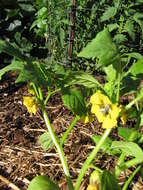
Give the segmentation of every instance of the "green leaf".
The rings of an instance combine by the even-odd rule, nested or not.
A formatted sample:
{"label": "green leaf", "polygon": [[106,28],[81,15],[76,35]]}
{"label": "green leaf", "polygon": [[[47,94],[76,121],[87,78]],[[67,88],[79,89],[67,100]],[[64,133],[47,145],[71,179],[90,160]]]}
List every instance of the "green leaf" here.
{"label": "green leaf", "polygon": [[111,31],[115,30],[119,28],[119,25],[116,23],[112,24],[108,24],[107,26],[109,30],[109,32],[113,32]]}
{"label": "green leaf", "polygon": [[49,133],[47,132],[43,133],[40,137],[40,142],[43,149],[45,151],[49,149],[54,147],[54,144],[51,138]]}
{"label": "green leaf", "polygon": [[135,40],[135,34],[133,22],[132,20],[127,20],[124,27],[124,31],[127,32],[133,41]]}
{"label": "green leaf", "polygon": [[112,144],[111,148],[114,149],[119,149],[128,156],[132,156],[138,158],[142,158],[143,156],[143,152],[142,150],[136,143],[132,142],[127,142],[121,141],[123,142],[119,141],[113,141]]}
{"label": "green leaf", "polygon": [[118,185],[117,180],[111,173],[110,175],[110,172],[105,170],[102,174],[101,181],[101,186],[100,190],[121,190],[120,186]]}
{"label": "green leaf", "polygon": [[21,61],[15,60],[13,60],[11,64],[7,66],[0,70],[0,80],[1,80],[3,75],[7,72],[10,71],[21,71],[24,67],[24,65],[25,63]]}
{"label": "green leaf", "polygon": [[116,80],[116,73],[117,73],[113,66],[111,65],[107,66],[109,67],[104,67],[104,70],[106,74],[106,77],[107,81],[112,81]]}
{"label": "green leaf", "polygon": [[134,14],[133,19],[134,19],[136,23],[138,23],[141,29],[142,33],[143,36],[143,19],[142,21],[143,17],[143,13],[140,13],[138,12]]}
{"label": "green leaf", "polygon": [[130,68],[129,71],[131,74],[135,76],[139,74],[143,74],[143,58],[138,60],[136,61],[138,62],[134,62]]}
{"label": "green leaf", "polygon": [[48,176],[36,176],[30,183],[30,185],[29,185],[27,190],[60,190],[58,186],[51,180],[50,180]]}
{"label": "green leaf", "polygon": [[[101,147],[100,147],[103,152],[105,152],[110,155],[114,155],[120,153],[120,151],[118,150],[111,150],[111,146],[112,142],[111,138],[108,137],[104,143],[103,143]],[[98,144],[101,138],[102,137],[98,135],[94,135],[90,138],[95,142],[93,143]]]}
{"label": "green leaf", "polygon": [[131,142],[135,141],[141,137],[141,135],[137,130],[128,128],[118,127],[118,134],[126,141],[133,141]]}
{"label": "green leaf", "polygon": [[18,49],[12,46],[9,42],[2,40],[0,40],[0,52],[3,52],[15,57],[16,57],[24,61],[29,61],[29,58],[28,58],[21,53]]}
{"label": "green leaf", "polygon": [[65,106],[69,109],[71,109],[74,114],[81,116],[85,114],[86,112],[86,107],[83,96],[82,95],[79,90],[74,89],[68,90],[70,89],[64,89],[62,92],[63,96],[62,94],[62,100]]}
{"label": "green leaf", "polygon": [[111,6],[107,8],[103,14],[100,19],[102,23],[103,22],[109,20],[109,19],[114,17],[116,15],[117,11],[116,7],[111,7]]}
{"label": "green leaf", "polygon": [[121,34],[116,34],[114,37],[114,41],[118,44],[120,44],[127,41],[127,39],[125,35]]}
{"label": "green leaf", "polygon": [[76,85],[74,84],[82,85],[88,88],[92,88],[101,87],[100,83],[91,75],[87,73],[83,72],[78,72],[79,71],[75,72],[72,72],[68,74],[70,75],[66,78],[65,82],[71,85]]}
{"label": "green leaf", "polygon": [[120,56],[117,50],[116,46],[112,41],[110,34],[107,28],[105,28],[105,29],[97,34],[96,38],[95,38],[88,44],[87,45],[78,55],[78,57],[83,57],[88,59],[93,58],[91,59],[98,58],[99,60],[99,64],[101,64],[105,66],[107,66],[111,64],[118,64],[120,60]]}

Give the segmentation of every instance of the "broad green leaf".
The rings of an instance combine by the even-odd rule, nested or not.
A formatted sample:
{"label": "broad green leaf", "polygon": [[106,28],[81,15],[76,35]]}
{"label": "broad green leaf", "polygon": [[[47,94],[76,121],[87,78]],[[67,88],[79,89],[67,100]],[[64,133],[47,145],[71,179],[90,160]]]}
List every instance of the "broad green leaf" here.
{"label": "broad green leaf", "polygon": [[118,64],[120,60],[120,56],[117,50],[116,46],[112,41],[110,34],[107,28],[105,28],[105,29],[97,34],[96,38],[95,38],[89,43],[87,45],[78,55],[78,57],[82,57],[90,59],[90,58],[95,59],[93,58],[98,58],[99,60],[99,64],[101,64],[105,66],[107,66],[111,64]]}
{"label": "broad green leaf", "polygon": [[110,19],[111,18],[112,18],[116,15],[117,11],[116,7],[111,7],[111,6],[107,8],[103,14],[100,19],[101,21],[102,22]]}
{"label": "broad green leaf", "polygon": [[[120,153],[120,150],[113,150],[109,149],[111,148],[112,141],[111,138],[108,137],[101,147],[101,149],[104,153],[105,152],[110,155],[114,155]],[[101,138],[102,137],[98,135],[94,135],[90,138],[94,141],[94,143],[98,144]]]}
{"label": "broad green leaf", "polygon": [[34,6],[26,2],[27,3],[19,3],[20,8],[25,11],[28,12],[34,12],[35,10]]}
{"label": "broad green leaf", "polygon": [[133,141],[131,142],[135,141],[141,137],[141,135],[137,130],[129,128],[118,127],[118,134],[126,141]]}
{"label": "broad green leaf", "polygon": [[117,180],[111,173],[110,175],[110,172],[105,170],[102,174],[101,181],[101,186],[100,190],[121,190],[120,186],[118,185]]}
{"label": "broad green leaf", "polygon": [[49,133],[47,132],[43,133],[40,137],[40,142],[43,149],[45,151],[49,149],[54,147],[54,144],[51,138]]}
{"label": "broad green leaf", "polygon": [[130,68],[129,71],[131,74],[135,76],[139,74],[143,74],[143,58],[138,60],[136,61],[138,62],[134,62]]}
{"label": "broad green leaf", "polygon": [[50,180],[48,176],[36,176],[30,183],[27,190],[60,190],[58,186],[51,180]]}
{"label": "broad green leaf", "polygon": [[71,85],[76,85],[74,84],[81,85],[82,85],[88,88],[92,88],[101,87],[100,83],[91,75],[87,73],[83,72],[71,72],[73,73],[69,73],[69,75],[66,79],[65,82],[66,82]]}
{"label": "broad green leaf", "polygon": [[16,81],[16,83],[28,81],[30,82],[34,82],[35,84],[45,86],[50,85],[51,81],[50,80],[50,75],[51,77],[50,73],[46,73],[45,68],[46,67],[38,62],[33,62],[30,64],[28,64],[24,66],[23,71],[22,69]]}
{"label": "broad green leaf", "polygon": [[16,60],[13,60],[11,64],[7,66],[0,70],[0,80],[1,80],[3,75],[7,72],[12,71],[20,71],[24,68],[25,62],[20,61]]}
{"label": "broad green leaf", "polygon": [[127,32],[133,41],[135,40],[135,32],[133,22],[132,20],[127,20],[124,27],[124,31]]}
{"label": "broad green leaf", "polygon": [[143,152],[142,150],[136,143],[132,142],[116,141],[113,141],[112,144],[111,149],[119,149],[123,152],[128,156],[132,156],[138,158],[142,158],[143,156]]}
{"label": "broad green leaf", "polygon": [[74,114],[81,116],[86,113],[86,107],[83,96],[82,95],[79,90],[74,89],[68,90],[70,89],[64,89],[62,92],[63,96],[62,94],[62,99],[65,106],[69,109],[71,109]]}
{"label": "broad green leaf", "polygon": [[29,58],[28,58],[21,53],[18,49],[12,46],[9,42],[2,40],[0,40],[0,52],[3,52],[15,57],[16,57],[24,61],[29,61]]}

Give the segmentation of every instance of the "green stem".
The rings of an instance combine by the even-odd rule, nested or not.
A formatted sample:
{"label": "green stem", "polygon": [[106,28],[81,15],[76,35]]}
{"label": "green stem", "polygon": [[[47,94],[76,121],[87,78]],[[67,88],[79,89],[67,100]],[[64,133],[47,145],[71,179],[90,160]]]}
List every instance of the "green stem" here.
{"label": "green stem", "polygon": [[[117,89],[116,102],[119,102],[120,94],[120,88],[121,74],[121,69],[119,69],[117,83]],[[121,63],[119,64],[121,65]],[[120,66],[120,67],[121,67],[122,66]]]}
{"label": "green stem", "polygon": [[131,108],[132,106],[133,105],[137,103],[135,102],[137,102],[141,99],[143,98],[143,94],[140,95],[130,102],[125,108],[127,110]]}
{"label": "green stem", "polygon": [[128,187],[131,182],[136,174],[137,174],[141,167],[141,165],[139,165],[130,176],[126,182],[125,183],[122,189],[123,190],[127,190]]}
{"label": "green stem", "polygon": [[38,93],[36,85],[33,83],[32,84],[33,88],[35,93],[37,97],[38,99],[39,97],[39,93]]}
{"label": "green stem", "polygon": [[120,167],[120,166],[124,161],[126,154],[124,153],[122,153],[119,158],[117,164],[115,168],[115,174],[116,178],[119,176],[122,170]]}
{"label": "green stem", "polygon": [[143,163],[143,158],[135,158],[133,159],[128,161],[122,164],[121,167],[124,167],[122,168],[126,169],[138,164]]}
{"label": "green stem", "polygon": [[62,165],[64,172],[66,176],[67,181],[69,189],[70,190],[74,190],[70,175],[68,167],[65,156],[64,155],[63,149],[62,148],[59,142],[58,141],[58,140],[51,125],[50,121],[48,117],[48,115],[44,107],[42,110],[42,111],[44,119],[45,122],[48,129],[50,135],[57,149],[57,151],[59,155]]}
{"label": "green stem", "polygon": [[48,101],[51,96],[52,95],[60,91],[61,89],[60,88],[53,91],[54,92],[49,91],[47,96],[44,102],[44,105],[46,105]]}
{"label": "green stem", "polygon": [[65,142],[66,141],[68,136],[72,129],[80,118],[80,117],[76,115],[76,116],[72,122],[63,135],[60,141],[61,146],[63,146]]}
{"label": "green stem", "polygon": [[84,176],[92,161],[95,157],[103,144],[104,143],[106,139],[109,135],[112,129],[106,129],[106,130],[100,140],[97,145],[92,151],[85,161],[83,165],[79,175],[76,182],[75,187],[75,189],[73,190],[79,190],[80,186],[81,183]]}
{"label": "green stem", "polygon": [[43,99],[43,95],[42,91],[40,87],[38,87],[39,97],[42,102]]}

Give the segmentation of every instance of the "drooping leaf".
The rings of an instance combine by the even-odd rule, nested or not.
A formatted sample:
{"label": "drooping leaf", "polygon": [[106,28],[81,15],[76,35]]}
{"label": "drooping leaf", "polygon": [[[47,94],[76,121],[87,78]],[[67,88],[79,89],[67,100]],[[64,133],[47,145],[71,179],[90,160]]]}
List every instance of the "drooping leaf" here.
{"label": "drooping leaf", "polygon": [[134,62],[132,66],[130,67],[129,72],[133,75],[135,76],[139,74],[143,74],[143,58],[138,60],[136,61],[138,62]]}
{"label": "drooping leaf", "polygon": [[30,183],[27,190],[60,190],[58,186],[51,180],[50,180],[48,176],[36,176]]}
{"label": "drooping leaf", "polygon": [[117,180],[109,171],[105,170],[102,174],[101,179],[101,186],[100,190],[121,190],[120,186],[118,185]]}
{"label": "drooping leaf", "polygon": [[49,149],[54,147],[54,144],[51,138],[49,133],[47,132],[43,133],[40,137],[40,143],[44,151],[48,150]]}
{"label": "drooping leaf", "polygon": [[29,58],[28,58],[19,51],[20,50],[16,48],[8,42],[3,40],[0,40],[0,52],[3,52],[15,57],[21,60],[25,61],[29,61]]}
{"label": "drooping leaf", "polygon": [[116,7],[109,6],[105,11],[101,17],[100,19],[102,23],[103,22],[109,20],[111,18],[112,18],[116,15],[117,11]]}
{"label": "drooping leaf", "polygon": [[98,58],[99,60],[99,64],[101,64],[105,66],[112,64],[118,64],[120,60],[120,56],[117,50],[116,46],[112,41],[110,34],[107,28],[105,28],[105,29],[97,34],[96,38],[95,38],[89,43],[87,45],[78,55],[80,57],[89,58],[87,59],[93,58],[91,59]]}
{"label": "drooping leaf", "polygon": [[128,156],[132,156],[141,159],[139,158],[143,158],[143,152],[142,150],[136,143],[132,142],[116,141],[113,141],[112,144],[111,148],[114,149],[119,149],[123,152]]}
{"label": "drooping leaf", "polygon": [[0,80],[1,80],[3,75],[7,72],[12,71],[19,71],[23,70],[25,63],[26,62],[15,60],[13,60],[11,64],[7,66],[0,70]]}
{"label": "drooping leaf", "polygon": [[62,100],[65,106],[69,109],[71,109],[74,114],[81,116],[86,113],[86,107],[83,96],[82,95],[79,90],[74,89],[68,90],[70,89],[64,89],[62,92],[63,96],[62,94]]}

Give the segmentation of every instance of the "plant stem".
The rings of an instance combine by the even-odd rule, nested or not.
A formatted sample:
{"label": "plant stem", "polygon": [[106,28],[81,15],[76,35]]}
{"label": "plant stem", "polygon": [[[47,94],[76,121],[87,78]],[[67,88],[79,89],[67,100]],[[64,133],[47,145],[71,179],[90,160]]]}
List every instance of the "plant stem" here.
{"label": "plant stem", "polygon": [[134,177],[140,169],[141,167],[141,165],[139,165],[130,176],[126,182],[125,183],[122,189],[123,190],[127,190],[128,187]]}
{"label": "plant stem", "polygon": [[75,185],[75,189],[73,190],[79,190],[80,186],[81,183],[84,176],[92,161],[95,157],[100,149],[101,145],[102,146],[106,139],[109,135],[112,129],[106,129],[106,130],[100,140],[97,145],[92,151],[85,161],[81,169],[80,173],[78,177]]}
{"label": "plant stem", "polygon": [[140,95],[133,100],[125,107],[126,109],[127,110],[131,108],[132,106],[133,105],[137,102],[142,98],[143,98],[143,94]]}
{"label": "plant stem", "polygon": [[126,169],[133,166],[138,164],[143,163],[143,158],[135,158],[133,159],[128,161],[122,164],[121,167],[124,167],[122,168]]}
{"label": "plant stem", "polygon": [[124,161],[126,154],[123,152],[120,156],[118,160],[117,165],[116,165],[114,173],[115,173],[116,178],[119,176],[122,170],[120,167],[120,166]]}
{"label": "plant stem", "polygon": [[58,140],[51,125],[50,121],[48,117],[48,115],[44,107],[42,110],[42,111],[44,119],[45,122],[48,129],[50,135],[57,149],[57,151],[59,155],[62,165],[64,172],[66,176],[67,181],[69,189],[70,190],[74,190],[70,175],[68,167],[65,156],[64,155],[63,149],[62,148],[59,142],[58,141]]}
{"label": "plant stem", "polygon": [[39,97],[42,102],[43,99],[43,95],[42,91],[40,87],[38,87]]}
{"label": "plant stem", "polygon": [[65,142],[66,141],[68,136],[72,129],[80,118],[80,117],[76,115],[76,116],[72,122],[63,135],[60,141],[61,146],[63,146]]}
{"label": "plant stem", "polygon": [[118,75],[117,82],[117,89],[116,102],[119,102],[120,94],[120,88],[121,74],[121,63],[118,64],[120,64],[119,67]]}

